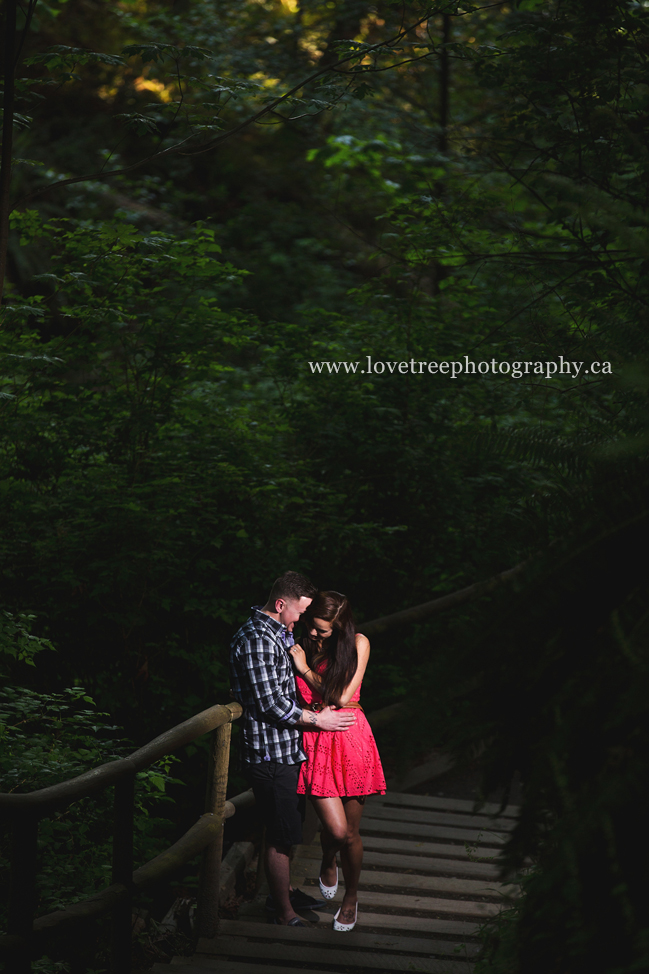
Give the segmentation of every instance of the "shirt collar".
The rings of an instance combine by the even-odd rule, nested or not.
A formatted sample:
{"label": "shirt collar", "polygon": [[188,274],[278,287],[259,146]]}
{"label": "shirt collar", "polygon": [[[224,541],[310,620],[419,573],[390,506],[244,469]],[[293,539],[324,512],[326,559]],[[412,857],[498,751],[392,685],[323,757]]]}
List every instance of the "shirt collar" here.
{"label": "shirt collar", "polygon": [[251,613],[252,617],[267,624],[273,631],[276,635],[284,638],[288,633],[287,627],[264,612],[262,606],[251,606]]}

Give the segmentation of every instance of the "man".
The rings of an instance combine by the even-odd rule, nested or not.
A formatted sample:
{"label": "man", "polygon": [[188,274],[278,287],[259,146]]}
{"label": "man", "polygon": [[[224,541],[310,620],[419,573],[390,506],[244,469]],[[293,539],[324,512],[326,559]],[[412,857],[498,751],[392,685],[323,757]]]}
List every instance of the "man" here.
{"label": "man", "polygon": [[302,824],[304,816],[304,796],[296,795],[300,765],[306,758],[301,746],[301,728],[306,727],[329,731],[344,731],[355,722],[356,716],[348,711],[341,714],[329,706],[317,713],[302,709],[296,702],[296,684],[288,647],[293,645],[293,627],[315,596],[317,589],[305,576],[295,572],[286,572],[273,583],[267,602],[263,607],[252,607],[250,618],[237,632],[231,644],[230,665],[233,696],[243,705],[241,755],[245,772],[251,783],[266,831],[265,865],[271,897],[269,903],[276,911],[275,922],[283,925],[308,926],[296,914],[295,907],[305,907],[316,902],[299,891],[291,889],[289,859],[291,846],[302,842]]}

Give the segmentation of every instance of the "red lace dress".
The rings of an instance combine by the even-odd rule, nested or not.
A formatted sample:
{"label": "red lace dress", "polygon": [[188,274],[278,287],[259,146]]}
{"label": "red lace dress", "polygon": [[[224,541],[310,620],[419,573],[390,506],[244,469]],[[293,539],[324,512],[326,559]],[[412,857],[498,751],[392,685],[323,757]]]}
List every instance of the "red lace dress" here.
{"label": "red lace dress", "polygon": [[[359,796],[386,792],[386,783],[378,751],[372,731],[365,715],[361,709],[353,708],[357,721],[350,729],[340,732],[304,730],[303,735],[303,747],[308,759],[301,765],[297,793],[323,797]],[[315,691],[300,677],[296,675],[297,689],[304,703],[321,702],[321,695]],[[359,701],[360,685],[353,696],[352,701]],[[318,666],[318,672],[322,672],[327,663]]]}

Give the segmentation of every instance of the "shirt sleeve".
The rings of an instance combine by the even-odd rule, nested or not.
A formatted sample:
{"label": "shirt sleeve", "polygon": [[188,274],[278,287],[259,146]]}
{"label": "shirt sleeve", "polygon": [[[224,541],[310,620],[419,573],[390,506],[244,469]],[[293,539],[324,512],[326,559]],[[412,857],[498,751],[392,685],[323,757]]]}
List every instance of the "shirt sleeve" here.
{"label": "shirt sleeve", "polygon": [[260,713],[271,723],[294,726],[301,720],[302,708],[293,700],[282,692],[277,683],[278,649],[268,641],[260,638],[253,638],[245,641],[241,648],[241,659],[247,669],[250,681],[250,687]]}

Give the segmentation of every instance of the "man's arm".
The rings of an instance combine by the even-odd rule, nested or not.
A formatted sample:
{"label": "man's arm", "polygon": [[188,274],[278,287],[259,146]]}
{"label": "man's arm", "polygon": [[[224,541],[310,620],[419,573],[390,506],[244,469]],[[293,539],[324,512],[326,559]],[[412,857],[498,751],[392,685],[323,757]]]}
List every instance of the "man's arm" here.
{"label": "man's arm", "polygon": [[251,689],[255,697],[259,712],[272,724],[330,731],[345,731],[356,722],[356,715],[348,712],[340,713],[329,707],[317,712],[301,708],[295,701],[281,692],[277,685],[276,671],[278,660],[278,652],[273,645],[262,638],[253,638],[241,647],[241,662],[245,663],[249,676]]}
{"label": "man's arm", "polygon": [[283,693],[277,682],[277,668],[279,660],[279,650],[269,641],[261,637],[252,637],[243,644],[240,651],[240,663],[244,665],[247,671],[250,687],[261,715],[272,724],[297,725],[301,718],[302,708],[292,699]]}
{"label": "man's arm", "polygon": [[306,729],[313,730],[338,731],[347,731],[356,721],[356,715],[347,711],[338,711],[331,707],[326,707],[317,712],[303,709],[301,718],[296,725]]}

